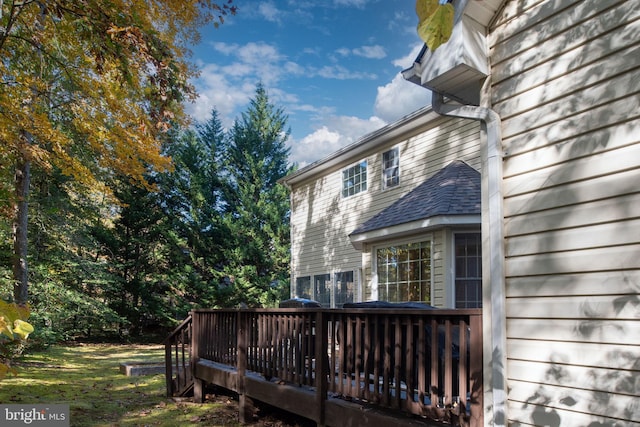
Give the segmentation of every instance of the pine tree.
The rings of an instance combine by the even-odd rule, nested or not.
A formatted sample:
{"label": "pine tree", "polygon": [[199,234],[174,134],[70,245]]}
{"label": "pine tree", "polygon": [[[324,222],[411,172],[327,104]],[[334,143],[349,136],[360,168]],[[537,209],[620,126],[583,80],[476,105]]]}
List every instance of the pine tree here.
{"label": "pine tree", "polygon": [[222,209],[223,205],[221,181],[221,155],[224,146],[225,134],[215,109],[209,120],[197,127],[196,131],[188,130],[176,136],[169,149],[175,168],[171,173],[163,174],[160,178],[160,188],[167,217],[171,218],[173,229],[182,243],[182,250],[188,257],[188,264],[193,269],[189,281],[190,292],[199,305],[219,306],[216,292],[221,275],[220,271],[224,261],[223,248],[227,234],[222,218]]}
{"label": "pine tree", "polygon": [[287,118],[282,109],[272,104],[263,85],[259,84],[247,110],[230,130],[228,145],[225,152],[223,176],[225,191],[225,223],[232,239],[227,247],[226,266],[225,270],[234,285],[236,299],[229,303],[243,302],[250,306],[273,305],[284,292],[281,285],[289,282],[289,200],[287,190],[277,181],[291,171],[288,160],[289,150],[286,144],[290,131],[287,127]]}

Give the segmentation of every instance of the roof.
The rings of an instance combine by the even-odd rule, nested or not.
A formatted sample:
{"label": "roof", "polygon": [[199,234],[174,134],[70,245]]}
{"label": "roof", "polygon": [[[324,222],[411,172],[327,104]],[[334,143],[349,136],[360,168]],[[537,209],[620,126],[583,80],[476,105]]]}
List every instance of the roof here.
{"label": "roof", "polygon": [[305,180],[314,178],[319,175],[362,159],[382,146],[400,138],[406,138],[409,133],[423,132],[425,128],[437,126],[441,120],[447,120],[442,116],[432,111],[432,107],[428,105],[405,116],[396,121],[366,135],[349,145],[324,158],[302,168],[280,179],[279,182],[290,187],[297,185]]}
{"label": "roof", "polygon": [[360,234],[405,223],[441,216],[470,215],[481,215],[481,184],[480,173],[463,161],[458,160],[451,163],[439,171],[424,182],[388,207],[359,226],[351,235]]}

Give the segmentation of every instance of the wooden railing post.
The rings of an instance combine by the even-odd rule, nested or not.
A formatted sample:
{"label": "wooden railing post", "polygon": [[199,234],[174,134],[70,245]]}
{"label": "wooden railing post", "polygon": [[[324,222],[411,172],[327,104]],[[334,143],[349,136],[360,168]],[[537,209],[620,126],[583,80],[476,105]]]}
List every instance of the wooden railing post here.
{"label": "wooden railing post", "polygon": [[250,313],[240,309],[237,314],[236,326],[237,342],[237,382],[236,386],[238,391],[239,405],[239,421],[244,424],[252,422],[255,409],[252,399],[246,395],[246,375],[248,359],[247,360],[248,348],[248,329],[250,326]]}
{"label": "wooden railing post", "polygon": [[165,376],[167,397],[172,397],[174,392],[173,379],[172,351],[172,342],[168,340],[165,343]]}
{"label": "wooden railing post", "polygon": [[201,355],[201,341],[203,328],[202,321],[202,315],[194,310],[192,313],[192,324],[190,354],[190,368],[194,384],[193,388],[194,398],[194,402],[204,403],[204,392],[204,382],[196,377],[196,367]]}
{"label": "wooden railing post", "polygon": [[480,427],[484,425],[483,418],[483,396],[484,392],[483,387],[483,368],[482,313],[470,315],[470,347],[471,351],[470,356],[470,410],[470,427]]}
{"label": "wooden railing post", "polygon": [[328,328],[327,317],[321,309],[315,312],[315,378],[317,415],[315,420],[318,427],[324,426],[328,386],[327,379],[329,366],[328,361]]}

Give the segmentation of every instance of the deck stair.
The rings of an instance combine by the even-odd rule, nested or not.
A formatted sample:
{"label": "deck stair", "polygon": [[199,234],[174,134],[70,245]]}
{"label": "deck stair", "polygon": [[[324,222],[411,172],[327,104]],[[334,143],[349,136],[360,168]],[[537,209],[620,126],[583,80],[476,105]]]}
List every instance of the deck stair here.
{"label": "deck stair", "polygon": [[164,340],[165,350],[165,361],[167,392],[167,396],[172,397],[179,397],[186,396],[193,393],[194,381],[192,374],[191,362],[192,358],[191,350],[192,328],[192,316],[190,315]]}

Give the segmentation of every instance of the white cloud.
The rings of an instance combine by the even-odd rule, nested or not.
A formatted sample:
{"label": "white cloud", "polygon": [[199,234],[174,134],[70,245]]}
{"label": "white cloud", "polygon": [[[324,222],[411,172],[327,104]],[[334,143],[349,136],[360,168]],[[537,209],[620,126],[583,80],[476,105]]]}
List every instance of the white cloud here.
{"label": "white cloud", "polygon": [[323,120],[323,125],[312,133],[297,141],[292,139],[289,142],[291,149],[291,154],[290,159],[292,163],[296,163],[301,167],[322,159],[344,147],[358,140],[369,133],[374,131],[380,128],[386,124],[383,120],[375,116],[365,119],[349,116],[330,116]]}
{"label": "white cloud", "polygon": [[387,122],[393,122],[410,113],[431,103],[431,93],[430,91],[415,84],[406,81],[399,72],[391,82],[384,86],[378,87],[378,91],[374,107],[375,114]]}
{"label": "white cloud", "polygon": [[378,77],[372,73],[360,72],[356,72],[339,65],[334,65],[332,66],[325,66],[320,68],[316,70],[313,74],[324,78],[331,79],[343,80],[356,79],[358,80],[363,79],[374,79]]}
{"label": "white cloud", "polygon": [[353,53],[358,56],[364,57],[370,59],[381,59],[386,57],[386,52],[383,46],[377,45],[371,46],[364,46],[357,48],[353,49]]}
{"label": "white cloud", "polygon": [[419,54],[424,44],[416,44],[407,55],[396,59],[392,61],[393,65],[401,68],[402,69],[406,69],[412,65]]}
{"label": "white cloud", "polygon": [[387,55],[384,47],[380,45],[372,45],[370,46],[362,46],[357,48],[351,49],[344,47],[335,50],[335,53],[343,57],[347,57],[353,55],[363,57],[369,59],[381,59],[386,57]]}
{"label": "white cloud", "polygon": [[244,84],[236,85],[227,78],[227,74],[220,67],[211,64],[206,66],[201,69],[201,74],[195,83],[198,88],[199,96],[195,102],[186,106],[187,112],[198,121],[203,121],[209,119],[211,112],[214,108],[218,111],[221,122],[225,128],[229,128],[233,122],[237,109],[247,104],[255,92],[255,85]]}
{"label": "white cloud", "polygon": [[[431,92],[424,88],[418,86],[405,80],[400,73],[397,73],[391,82],[383,86],[378,86],[376,99],[374,105],[374,113],[387,122],[393,122],[410,113],[431,103]],[[392,61],[393,65],[405,69],[411,66],[421,50],[422,45],[415,45],[408,54]]]}
{"label": "white cloud", "polygon": [[273,22],[279,23],[281,22],[280,18],[283,13],[271,2],[261,2],[258,7],[258,12],[262,17],[268,21]]}

